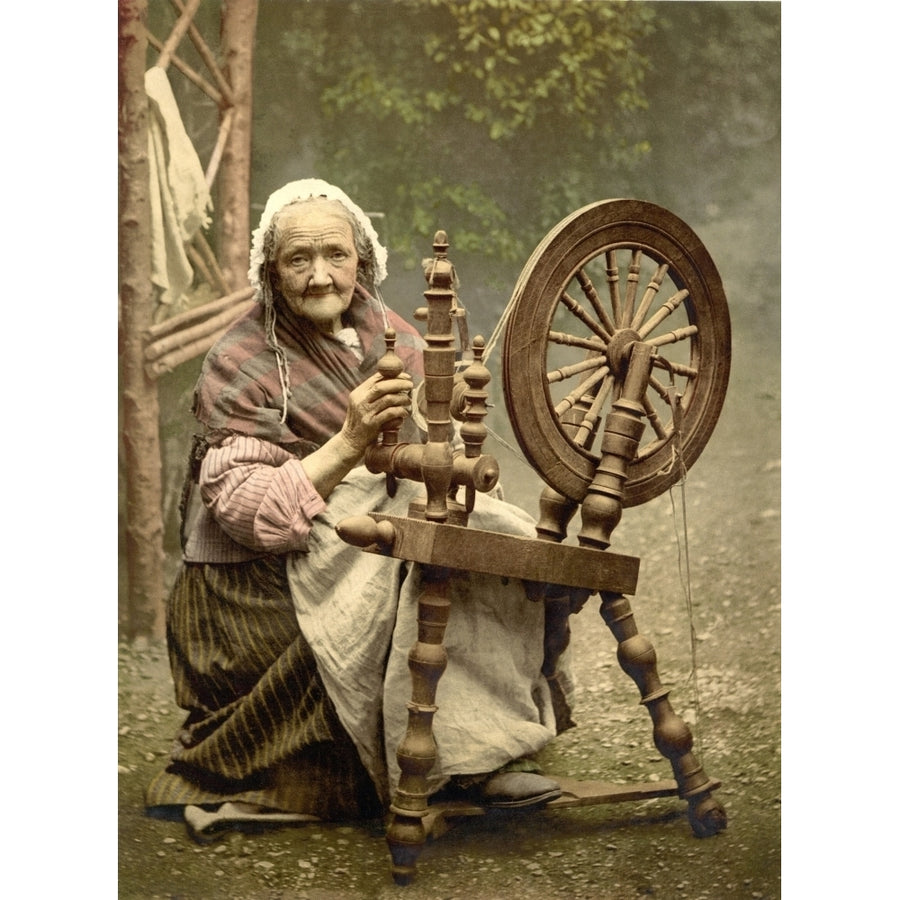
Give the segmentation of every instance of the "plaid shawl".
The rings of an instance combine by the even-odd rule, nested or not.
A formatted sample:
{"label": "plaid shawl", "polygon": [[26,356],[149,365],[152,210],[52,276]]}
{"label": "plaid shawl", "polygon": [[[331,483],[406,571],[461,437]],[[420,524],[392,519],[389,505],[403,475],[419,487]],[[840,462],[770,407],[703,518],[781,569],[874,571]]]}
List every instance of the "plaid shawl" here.
{"label": "plaid shawl", "polygon": [[[208,439],[214,444],[229,434],[240,433],[290,447],[305,453],[321,445],[340,430],[345,418],[350,391],[375,372],[385,351],[384,324],[380,306],[358,285],[347,314],[359,334],[363,353],[362,362],[338,338],[323,334],[305,320],[280,311],[276,324],[276,336],[288,359],[291,384],[286,421],[282,424],[283,397],[275,354],[266,341],[264,311],[260,303],[240,318],[208,353],[194,394],[194,414],[209,430]],[[424,342],[418,332],[391,310],[387,310],[389,324],[397,333],[396,351],[416,383],[423,377],[422,350]],[[401,439],[418,440],[411,432],[401,432]]]}

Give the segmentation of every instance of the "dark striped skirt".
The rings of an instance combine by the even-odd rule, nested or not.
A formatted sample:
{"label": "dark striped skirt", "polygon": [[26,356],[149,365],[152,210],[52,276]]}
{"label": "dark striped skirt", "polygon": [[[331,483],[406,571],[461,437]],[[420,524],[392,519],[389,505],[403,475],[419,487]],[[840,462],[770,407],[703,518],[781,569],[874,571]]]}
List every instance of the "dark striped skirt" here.
{"label": "dark striped skirt", "polygon": [[298,627],[282,556],[245,563],[216,565],[185,564],[178,575],[167,606],[167,638],[176,702],[189,713],[175,741],[169,766],[149,784],[145,796],[148,813],[159,815],[189,804],[207,804],[238,800],[286,811],[314,815],[327,820],[377,817],[384,812],[374,787],[322,684],[312,651]]}

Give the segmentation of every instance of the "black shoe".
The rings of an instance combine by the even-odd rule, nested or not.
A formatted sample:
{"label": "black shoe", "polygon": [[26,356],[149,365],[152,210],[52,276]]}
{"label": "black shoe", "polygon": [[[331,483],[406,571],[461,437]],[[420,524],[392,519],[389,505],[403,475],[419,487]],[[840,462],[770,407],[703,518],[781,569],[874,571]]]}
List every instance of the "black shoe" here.
{"label": "black shoe", "polygon": [[558,798],[563,794],[559,784],[551,779],[535,773],[510,771],[497,773],[482,783],[474,786],[467,791],[468,799],[479,805],[494,808],[518,809],[542,805]]}

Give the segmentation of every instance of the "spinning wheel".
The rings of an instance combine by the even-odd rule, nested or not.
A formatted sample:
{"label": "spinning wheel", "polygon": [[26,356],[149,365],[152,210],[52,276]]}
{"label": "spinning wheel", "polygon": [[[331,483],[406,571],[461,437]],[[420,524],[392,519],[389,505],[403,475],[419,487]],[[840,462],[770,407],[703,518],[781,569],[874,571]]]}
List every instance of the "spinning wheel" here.
{"label": "spinning wheel", "polygon": [[[674,711],[658,672],[653,644],[639,632],[627,596],[636,592],[639,560],[607,551],[623,508],[648,501],[676,482],[703,450],[723,405],[730,364],[730,321],[720,278],[705,248],[686,224],[659,206],[636,200],[609,200],[584,207],[558,224],[537,247],[515,286],[506,329],[502,363],[506,407],[521,448],[546,484],[534,539],[468,528],[476,491],[490,491],[500,475],[496,459],[482,454],[489,373],[483,361],[485,341],[475,338],[472,363],[464,369],[465,391],[457,392],[453,323],[459,315],[446,234],[439,230],[426,274],[428,307],[415,315],[426,322],[425,385],[428,436],[425,444],[401,445],[389,430],[365,454],[369,471],[387,474],[388,490],[396,477],[423,482],[426,497],[410,503],[407,517],[376,513],[348,518],[336,526],[341,538],[364,550],[421,564],[424,588],[418,599],[418,638],[408,654],[412,689],[407,732],[396,753],[401,774],[393,799],[387,837],[397,884],[411,881],[420,849],[442,815],[478,815],[480,808],[440,810],[430,806],[426,778],[438,755],[432,731],[437,684],[448,661],[442,644],[450,610],[448,583],[457,569],[540,584],[545,607],[544,674],[553,681],[568,619],[592,594],[600,593],[600,613],[616,641],[619,663],[636,685],[652,722],[654,744],[671,765],[674,781],[623,787],[559,779],[565,793],[548,804],[555,808],[673,795],[687,801],[690,825],[697,836],[715,835],[727,826],[727,815],[711,794],[720,784],[709,778],[693,752],[690,728]],[[564,543],[568,525],[579,506],[582,524],[577,547]],[[451,416],[460,422],[465,451],[451,451]],[[393,373],[393,333],[387,332],[383,373]],[[467,492],[464,505],[453,499],[461,486]]]}
{"label": "spinning wheel", "polygon": [[545,482],[565,496],[580,503],[591,484],[600,458],[598,437],[605,425],[605,414],[621,392],[632,342],[641,341],[653,347],[652,370],[641,404],[651,429],[628,467],[621,505],[634,506],[656,497],[679,479],[682,470],[672,462],[678,441],[683,468],[689,468],[701,453],[715,425],[724,400],[730,367],[730,320],[720,277],[706,249],[688,226],[667,210],[640,200],[608,200],[589,205],[571,214],[548,233],[526,264],[515,287],[503,350],[503,388],[508,414],[520,447]]}

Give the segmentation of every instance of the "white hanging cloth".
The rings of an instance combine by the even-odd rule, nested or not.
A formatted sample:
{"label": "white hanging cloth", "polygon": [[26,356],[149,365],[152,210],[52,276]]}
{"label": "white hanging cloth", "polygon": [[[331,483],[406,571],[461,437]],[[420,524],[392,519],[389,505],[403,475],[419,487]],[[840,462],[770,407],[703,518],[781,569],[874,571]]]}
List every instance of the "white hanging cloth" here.
{"label": "white hanging cloth", "polygon": [[160,322],[173,313],[178,302],[191,283],[193,272],[184,245],[194,237],[198,230],[209,225],[212,202],[201,163],[185,129],[165,71],[159,67],[152,67],[145,74],[145,88],[149,102],[148,150],[150,173],[150,201],[152,244],[151,259],[151,280],[158,289],[158,305],[154,318]]}

